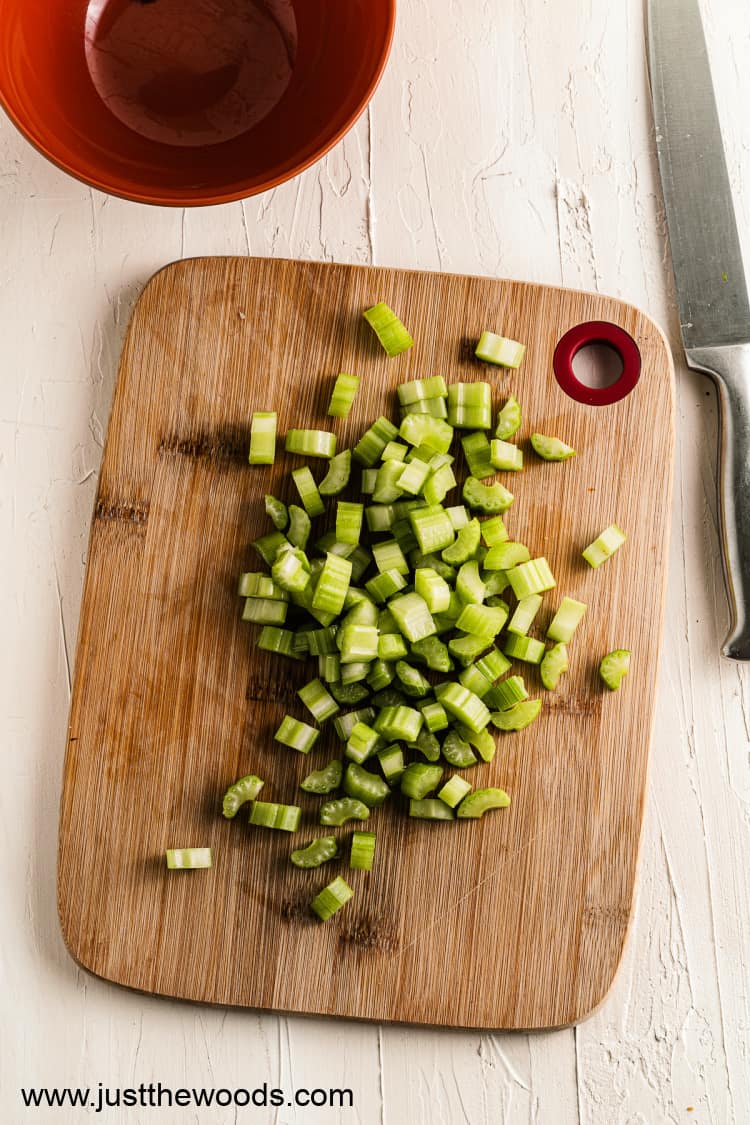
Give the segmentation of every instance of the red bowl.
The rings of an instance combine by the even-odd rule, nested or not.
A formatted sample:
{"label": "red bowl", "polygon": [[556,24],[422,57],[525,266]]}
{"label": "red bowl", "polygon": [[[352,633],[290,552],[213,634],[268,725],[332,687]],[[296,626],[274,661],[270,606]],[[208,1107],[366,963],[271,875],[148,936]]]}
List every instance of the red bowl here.
{"label": "red bowl", "polygon": [[66,172],[105,192],[146,203],[182,206],[224,203],[262,192],[292,177],[322,157],[354,123],[371,98],[387,62],[395,20],[395,0],[44,0],[0,0],[0,102],[14,123],[38,150]]}

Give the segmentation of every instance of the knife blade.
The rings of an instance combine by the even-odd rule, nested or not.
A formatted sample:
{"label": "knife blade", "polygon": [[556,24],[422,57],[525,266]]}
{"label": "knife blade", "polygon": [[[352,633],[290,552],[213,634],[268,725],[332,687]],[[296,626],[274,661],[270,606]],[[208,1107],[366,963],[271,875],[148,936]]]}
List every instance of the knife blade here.
{"label": "knife blade", "polygon": [[648,48],[657,150],[678,300],[681,331],[688,365],[710,376],[716,384],[722,414],[719,483],[722,557],[731,618],[730,629],[721,653],[734,660],[750,661],[750,305],[727,167],[698,0],[648,0]]}

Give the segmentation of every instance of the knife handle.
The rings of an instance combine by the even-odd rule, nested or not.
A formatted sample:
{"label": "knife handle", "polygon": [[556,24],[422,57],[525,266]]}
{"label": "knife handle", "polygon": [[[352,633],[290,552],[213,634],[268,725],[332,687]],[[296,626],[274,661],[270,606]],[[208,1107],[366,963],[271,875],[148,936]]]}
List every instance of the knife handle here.
{"label": "knife handle", "polygon": [[750,661],[750,343],[708,348],[697,348],[686,351],[688,366],[710,376],[716,384],[720,405],[719,503],[724,574],[731,615],[730,630],[721,650],[724,656],[737,661]]}

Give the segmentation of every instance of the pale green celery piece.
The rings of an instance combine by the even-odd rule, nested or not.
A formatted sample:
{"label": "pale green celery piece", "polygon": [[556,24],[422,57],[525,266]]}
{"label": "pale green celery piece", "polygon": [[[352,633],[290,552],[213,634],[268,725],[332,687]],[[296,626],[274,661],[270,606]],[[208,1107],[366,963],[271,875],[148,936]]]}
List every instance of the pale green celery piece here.
{"label": "pale green celery piece", "polygon": [[480,671],[476,664],[472,664],[461,670],[458,677],[459,682],[465,687],[483,699],[488,693],[492,686],[491,680]]}
{"label": "pale green celery piece", "polygon": [[396,539],[392,539],[372,545],[372,553],[379,573],[395,570],[404,575],[409,575],[409,565]]}
{"label": "pale green celery piece", "polygon": [[254,412],[251,421],[251,434],[248,460],[251,465],[273,465],[275,458],[277,422],[277,412]]}
{"label": "pale green celery piece", "polygon": [[297,832],[303,811],[297,806],[266,802],[255,801],[252,803],[249,819],[249,825],[290,832]]}
{"label": "pale green celery piece", "polygon": [[504,441],[515,435],[520,428],[522,423],[522,416],[520,406],[514,395],[510,395],[507,401],[498,414],[495,435],[496,438]]}
{"label": "pale green celery piece", "polygon": [[455,531],[459,531],[469,523],[471,519],[470,515],[464,505],[457,505],[445,508]]}
{"label": "pale green celery piece", "polygon": [[328,826],[340,826],[352,820],[366,821],[370,815],[370,810],[362,801],[349,797],[343,797],[326,802],[321,806],[319,818],[321,825]]}
{"label": "pale green celery piece", "polygon": [[410,764],[406,769],[401,778],[400,785],[401,792],[406,796],[420,801],[436,789],[440,783],[444,772],[442,766],[419,762]]}
{"label": "pale green celery piece", "polygon": [[458,683],[450,682],[435,686],[435,692],[436,696],[445,709],[457,719],[471,730],[477,732],[485,728],[489,724],[490,713],[481,699],[473,693]]}
{"label": "pale green celery piece", "polygon": [[476,750],[480,757],[485,762],[489,762],[493,760],[496,752],[496,745],[495,740],[488,727],[482,730],[477,732],[472,731],[461,723],[457,723],[454,728],[459,737]]}
{"label": "pale green celery piece", "polygon": [[369,673],[367,677],[367,683],[373,691],[379,691],[389,686],[393,681],[395,677],[394,667],[392,663],[384,661],[380,659],[376,659],[371,663]]}
{"label": "pale green celery piece", "polygon": [[418,705],[424,718],[425,727],[431,733],[446,729],[449,726],[447,714],[441,704],[436,701],[426,701],[419,704]]}
{"label": "pale green celery piece", "polygon": [[473,477],[479,480],[495,475],[495,470],[490,460],[491,447],[489,441],[483,431],[462,435],[461,442],[465,458],[470,472]]}
{"label": "pale green celery piece", "polygon": [[224,796],[222,808],[223,816],[228,819],[234,818],[242,805],[256,799],[264,784],[263,780],[254,775],[245,775],[233,783],[227,790]]}
{"label": "pale green celery piece", "polygon": [[408,655],[408,649],[406,643],[400,634],[381,633],[378,639],[378,659],[385,661],[393,661],[401,659]]}
{"label": "pale green celery piece", "polygon": [[631,654],[629,650],[617,649],[604,656],[599,667],[599,674],[606,687],[612,691],[618,690],[622,680],[629,672]]}
{"label": "pale green celery piece", "polygon": [[503,675],[510,667],[510,662],[498,649],[493,647],[484,657],[477,661],[477,668],[487,679],[493,682]]}
{"label": "pale green celery piece", "polygon": [[442,753],[447,762],[455,768],[469,768],[477,763],[476,756],[468,742],[462,739],[455,729],[451,729],[445,736],[442,747]]}
{"label": "pale green celery piece", "polygon": [[490,444],[490,459],[494,468],[499,471],[521,471],[523,467],[523,453],[519,447],[509,442],[494,438]]}
{"label": "pale green celery piece", "polygon": [[375,833],[355,831],[352,836],[350,855],[350,865],[352,869],[368,871],[372,869],[376,843]]}
{"label": "pale green celery piece", "polygon": [[327,794],[339,788],[343,774],[343,764],[341,760],[335,758],[324,767],[309,774],[300,782],[300,787],[306,792],[318,795]]}
{"label": "pale green celery piece", "polygon": [[515,704],[528,698],[528,693],[522,676],[516,675],[507,678],[493,687],[485,699],[487,705],[500,711],[506,710]]}
{"label": "pale green celery piece", "polygon": [[351,450],[347,449],[338,453],[330,459],[327,473],[317,488],[321,496],[329,496],[336,495],[342,491],[349,482],[351,471],[351,461],[352,457]]}
{"label": "pale green celery piece", "polygon": [[491,428],[492,420],[491,387],[487,382],[465,383],[459,382],[448,385],[448,420],[454,427],[478,430]]}
{"label": "pale green celery piece", "polygon": [[430,682],[423,676],[419,670],[403,660],[396,661],[395,670],[403,692],[410,697],[421,698],[427,695],[431,689]]}
{"label": "pale green celery piece", "polygon": [[341,682],[346,685],[360,682],[366,680],[371,671],[372,663],[368,661],[355,661],[341,665]]}
{"label": "pale green celery piece", "polygon": [[457,481],[451,466],[444,464],[432,470],[423,487],[424,500],[430,505],[440,505],[449,491],[456,487]]}
{"label": "pale green celery piece", "polygon": [[545,649],[544,642],[525,636],[508,635],[504,648],[505,654],[511,658],[534,664],[539,664],[543,658]]}
{"label": "pale green celery piece", "polygon": [[399,429],[399,433],[403,440],[414,446],[426,445],[435,452],[448,454],[454,433],[453,427],[447,422],[429,415],[408,414],[402,420]]}
{"label": "pale green celery piece", "polygon": [[291,472],[292,477],[305,510],[310,517],[315,517],[323,514],[325,510],[320,494],[311,471],[307,465]]}
{"label": "pale green celery piece", "polygon": [[364,318],[373,330],[390,359],[413,347],[414,341],[402,322],[386,303],[380,302],[363,313]]}
{"label": "pale green celery piece", "polygon": [[415,459],[403,465],[402,470],[397,480],[398,487],[403,492],[416,495],[421,492],[431,472],[430,466],[422,461]]}
{"label": "pale green celery piece", "polygon": [[353,404],[360,385],[360,376],[340,373],[336,379],[332,393],[328,411],[329,416],[343,419],[347,418]]}
{"label": "pale green celery piece", "polygon": [[212,852],[210,848],[190,848],[166,849],[166,865],[169,870],[207,869],[212,867]]}
{"label": "pale green celery piece", "polygon": [[329,553],[326,557],[325,563],[320,573],[311,602],[311,608],[327,614],[339,615],[342,610],[351,578],[352,566],[350,561]]}
{"label": "pale green celery piece", "polygon": [[507,626],[509,632],[521,636],[527,634],[543,601],[542,596],[537,594],[533,594],[520,600]]}
{"label": "pale green celery piece", "polygon": [[414,657],[424,661],[431,670],[447,673],[452,670],[453,666],[447,647],[438,636],[434,635],[415,642],[411,645],[411,652]]}
{"label": "pale green celery piece", "polygon": [[530,553],[527,547],[522,543],[507,541],[499,544],[489,549],[483,563],[484,569],[488,571],[507,571],[530,559]]}
{"label": "pale green celery piece", "polygon": [[370,724],[375,718],[375,710],[371,707],[365,707],[338,716],[334,718],[333,725],[337,735],[341,741],[347,742],[354,727],[360,722]]}
{"label": "pale green celery piece", "polygon": [[398,429],[385,416],[381,416],[365,432],[354,448],[353,453],[353,458],[366,468],[372,468],[376,464],[388,442],[394,439],[398,433]]}
{"label": "pale green celery piece", "polygon": [[285,601],[289,601],[289,594],[276,583],[268,575],[258,572],[245,572],[240,577],[238,591],[239,597],[259,597]]}
{"label": "pale green celery piece", "polygon": [[450,639],[448,646],[449,651],[463,668],[468,666],[481,656],[491,643],[491,638],[485,635],[481,636],[468,634],[464,636]]}
{"label": "pale green celery piece", "polygon": [[547,461],[563,461],[575,456],[576,450],[558,438],[543,435],[539,433],[533,433],[530,438],[531,445],[539,457]]}
{"label": "pale green celery piece", "polygon": [[389,504],[398,499],[403,493],[398,483],[399,478],[403,470],[403,463],[399,461],[384,461],[379,469],[372,498],[376,504]]}
{"label": "pale green celery piece", "polygon": [[433,554],[451,545],[455,539],[455,533],[450,519],[445,510],[438,506],[414,510],[409,513],[409,519],[420,549],[423,554]]}
{"label": "pale green celery piece", "polygon": [[474,354],[482,361],[501,366],[517,369],[525,356],[526,346],[518,342],[489,331],[483,331]]}
{"label": "pale green celery piece", "polygon": [[405,382],[396,387],[400,405],[404,406],[421,401],[438,397],[446,397],[448,392],[444,378],[439,376]]}
{"label": "pale green celery piece", "polygon": [[568,655],[566,646],[562,643],[557,643],[545,653],[540,666],[540,673],[543,686],[548,690],[554,690],[557,686],[561,674],[568,672]]}
{"label": "pale green celery piece", "polygon": [[515,497],[501,483],[497,482],[491,486],[482,485],[480,481],[472,476],[468,476],[465,481],[463,488],[463,498],[466,505],[471,509],[477,510],[489,515],[501,514],[509,509]]}
{"label": "pale green celery piece", "polygon": [[286,537],[279,531],[276,530],[253,541],[252,546],[262,558],[265,563],[270,567],[273,563],[280,547],[288,543]]}
{"label": "pale green celery piece", "polygon": [[438,798],[444,802],[449,808],[454,809],[464,798],[471,791],[472,786],[464,779],[458,775],[453,775],[442,787],[437,794]]}
{"label": "pale green celery piece", "polygon": [[456,623],[456,627],[463,632],[470,634],[487,638],[488,642],[498,635],[503,628],[507,619],[507,614],[503,609],[490,607],[474,603],[469,603],[465,607]]}
{"label": "pale green celery piece", "polygon": [[499,597],[509,585],[506,572],[502,570],[492,571],[485,571],[482,574],[482,579],[485,583],[486,591],[485,599],[487,604],[491,604],[490,599]]}
{"label": "pale green celery piece", "polygon": [[402,416],[409,414],[418,414],[429,415],[443,419],[447,419],[448,415],[446,403],[444,398],[436,397],[401,407]]}
{"label": "pale green celery piece", "polygon": [[421,800],[411,799],[409,803],[409,816],[417,819],[447,821],[455,820],[455,814],[443,801],[437,798],[426,798]]}
{"label": "pale green celery piece", "polygon": [[378,759],[385,778],[387,782],[394,784],[399,781],[405,769],[403,752],[401,748],[398,744],[394,743],[378,751],[376,755]]}
{"label": "pale green celery piece", "polygon": [[288,510],[290,519],[287,534],[287,538],[292,545],[303,550],[306,548],[311,530],[311,521],[307,512],[303,509],[296,505],[290,505]]}
{"label": "pale green celery piece", "polygon": [[258,635],[256,642],[257,648],[294,659],[299,659],[293,650],[294,635],[292,631],[272,626],[264,626]]}
{"label": "pale green celery piece", "polygon": [[360,490],[362,494],[371,496],[374,490],[378,470],[375,468],[370,469],[361,469],[361,481]]}
{"label": "pale green celery piece", "polygon": [[297,720],[286,714],[274,735],[274,739],[285,745],[307,755],[319,738],[320,731],[301,721]]}
{"label": "pale green celery piece", "polygon": [[369,808],[379,807],[390,796],[391,790],[384,780],[376,775],[370,773],[355,762],[351,762],[347,767],[344,775],[343,788],[347,796],[360,801]]}
{"label": "pale green celery piece", "polygon": [[288,514],[286,505],[281,501],[268,493],[264,498],[265,509],[266,513],[271,519],[277,529],[281,531],[285,531],[288,521]]}
{"label": "pale green celery piece", "polygon": [[435,625],[426,603],[416,592],[394,597],[389,604],[390,610],[403,636],[412,643],[434,634],[436,630]]}
{"label": "pale green celery piece", "polygon": [[516,597],[520,600],[535,593],[542,593],[555,587],[556,583],[545,557],[540,557],[520,564],[506,571],[510,585]]}
{"label": "pale green celery piece", "polygon": [[292,863],[299,868],[308,869],[317,868],[336,857],[338,853],[337,840],[333,835],[314,839],[306,848],[293,851],[290,857]]}
{"label": "pale green celery piece", "polygon": [[294,454],[319,458],[330,459],[336,454],[336,436],[332,432],[316,430],[292,429],[287,432],[285,439],[285,450]]}
{"label": "pale green celery piece", "polygon": [[354,893],[351,887],[339,876],[319,893],[311,902],[311,909],[324,923],[332,917],[350,900]]}
{"label": "pale green celery piece", "polygon": [[582,553],[583,558],[587,561],[592,568],[597,568],[621,547],[626,540],[627,536],[617,524],[612,524],[601,533]]}
{"label": "pale green celery piece", "polygon": [[458,807],[457,812],[457,817],[475,819],[480,818],[488,811],[492,809],[505,808],[510,805],[510,798],[506,792],[499,788],[486,788],[476,790],[465,797]]}
{"label": "pale green celery piece", "polygon": [[246,599],[242,615],[242,620],[264,625],[281,625],[285,624],[288,608],[288,603],[284,601],[254,597]]}
{"label": "pale green celery piece", "polygon": [[587,605],[568,597],[563,597],[559,607],[552,620],[547,631],[548,638],[556,642],[569,643],[575,631],[587,610]]}
{"label": "pale green celery piece", "polygon": [[336,535],[337,541],[355,546],[359,544],[361,534],[364,504],[339,500],[337,504],[336,523]]}
{"label": "pale green celery piece", "polygon": [[450,604],[450,588],[445,580],[431,567],[417,567],[414,572],[414,578],[415,592],[423,598],[431,614],[445,612]]}
{"label": "pale green celery piece", "polygon": [[508,708],[497,712],[492,712],[491,721],[496,728],[503,731],[519,731],[530,725],[538,716],[542,707],[542,699],[527,699],[514,704]]}
{"label": "pale green celery piece", "polygon": [[409,448],[406,444],[394,441],[387,443],[381,455],[381,460],[385,462],[392,460],[404,462]]}
{"label": "pale green celery piece", "polygon": [[481,522],[481,531],[482,537],[487,547],[491,548],[509,540],[509,535],[502,516],[495,516]]}
{"label": "pale green celery piece", "polygon": [[486,587],[479,574],[479,565],[476,560],[470,560],[461,566],[457,575],[455,592],[464,604],[478,604],[482,603],[486,594]]}
{"label": "pale green celery piece", "polygon": [[433,733],[424,728],[420,732],[415,742],[408,744],[410,748],[419,750],[428,761],[433,763],[439,761],[441,750],[440,743]]}
{"label": "pale green celery piece", "polygon": [[478,519],[474,518],[458,530],[458,534],[454,543],[442,551],[442,560],[450,565],[462,565],[473,558],[480,544],[481,527]]}
{"label": "pale green celery piece", "polygon": [[319,679],[315,679],[298,690],[299,697],[317,721],[322,724],[329,718],[338,713],[340,707]]}

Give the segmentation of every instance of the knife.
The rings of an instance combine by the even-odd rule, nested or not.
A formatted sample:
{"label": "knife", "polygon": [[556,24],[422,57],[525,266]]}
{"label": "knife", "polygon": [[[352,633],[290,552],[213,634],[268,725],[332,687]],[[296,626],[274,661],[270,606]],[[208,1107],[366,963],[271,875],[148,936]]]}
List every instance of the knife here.
{"label": "knife", "polygon": [[723,564],[732,625],[722,648],[723,656],[740,661],[750,661],[750,305],[698,0],[648,0],[649,63],[656,132],[656,142],[678,300],[682,338],[688,366],[711,377],[716,385],[721,417],[719,496]]}

